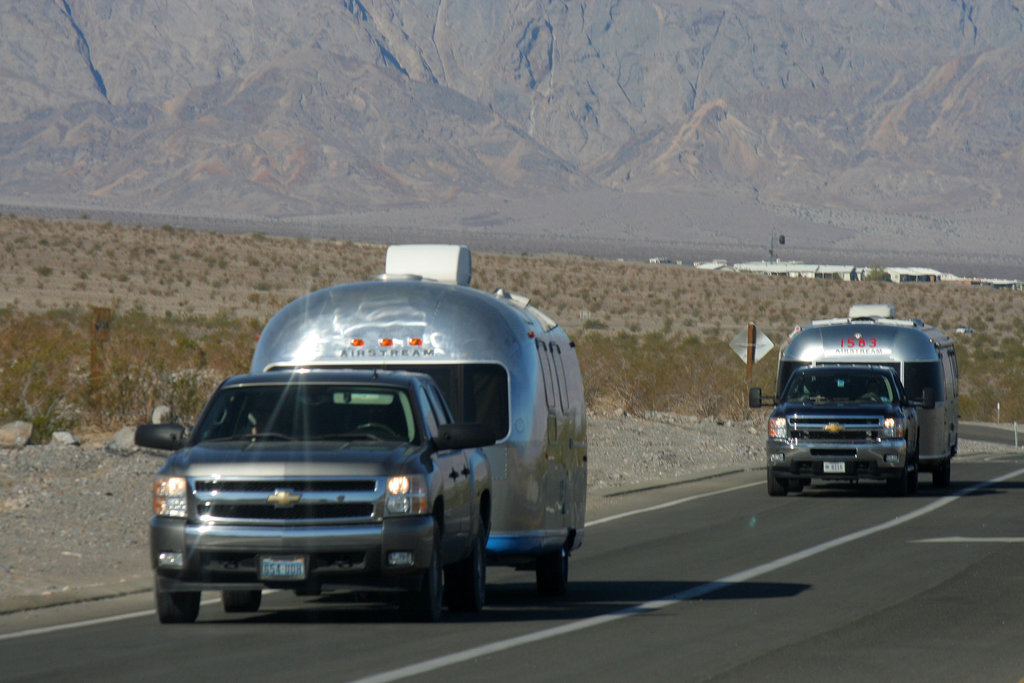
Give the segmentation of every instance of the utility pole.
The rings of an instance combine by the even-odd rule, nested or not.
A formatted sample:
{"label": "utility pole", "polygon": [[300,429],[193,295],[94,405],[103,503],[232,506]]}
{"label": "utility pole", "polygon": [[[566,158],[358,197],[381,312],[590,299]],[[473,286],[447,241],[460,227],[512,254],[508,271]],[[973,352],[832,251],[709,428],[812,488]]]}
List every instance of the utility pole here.
{"label": "utility pole", "polygon": [[776,243],[780,246],[785,245],[785,236],[781,234],[776,238],[776,234],[773,228],[772,232],[769,247],[769,260],[774,261],[775,257],[775,247]]}

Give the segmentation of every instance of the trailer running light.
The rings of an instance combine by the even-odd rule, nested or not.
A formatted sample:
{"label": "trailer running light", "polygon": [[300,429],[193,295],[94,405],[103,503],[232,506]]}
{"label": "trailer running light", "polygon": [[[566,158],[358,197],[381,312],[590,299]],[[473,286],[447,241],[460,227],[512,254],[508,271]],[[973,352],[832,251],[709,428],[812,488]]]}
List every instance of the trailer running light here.
{"label": "trailer running light", "polygon": [[423,340],[420,338],[409,338],[408,342],[410,346],[418,347],[423,345]]}
{"label": "trailer running light", "polygon": [[393,347],[394,343],[393,339],[389,338],[382,338],[378,340],[379,346],[384,347]]}
{"label": "trailer running light", "polygon": [[350,342],[351,346],[356,347],[361,347],[365,345],[365,344],[364,340],[360,339],[352,339]]}

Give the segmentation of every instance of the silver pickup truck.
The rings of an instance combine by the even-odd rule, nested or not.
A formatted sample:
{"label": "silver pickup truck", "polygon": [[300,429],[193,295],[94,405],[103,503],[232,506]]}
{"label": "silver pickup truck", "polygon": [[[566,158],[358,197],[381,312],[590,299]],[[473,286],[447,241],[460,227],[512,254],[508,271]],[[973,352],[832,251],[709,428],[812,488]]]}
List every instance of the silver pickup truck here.
{"label": "silver pickup truck", "polygon": [[483,607],[485,586],[485,549],[491,521],[490,467],[481,447],[494,443],[493,429],[477,423],[454,423],[438,387],[429,376],[416,372],[359,370],[284,370],[229,378],[215,391],[190,431],[179,425],[142,425],[135,433],[138,446],[175,450],[154,480],[151,552],[158,615],[161,622],[192,622],[198,618],[201,590],[221,590],[223,608],[230,612],[257,611],[264,588],[290,589],[301,595],[315,595],[325,590],[344,589],[393,595],[411,620],[437,621],[445,600],[450,610],[477,611]]}
{"label": "silver pickup truck", "polygon": [[921,401],[910,401],[893,369],[887,366],[860,364],[826,364],[801,367],[794,370],[777,398],[762,397],[759,387],[750,389],[749,405],[756,409],[764,403],[774,403],[775,407],[769,417],[766,444],[768,494],[782,497],[788,492],[799,492],[813,480],[857,482],[864,480],[885,481],[890,493],[901,496],[914,492],[918,484],[920,432],[917,409],[934,407],[934,396],[929,388],[925,390]]}

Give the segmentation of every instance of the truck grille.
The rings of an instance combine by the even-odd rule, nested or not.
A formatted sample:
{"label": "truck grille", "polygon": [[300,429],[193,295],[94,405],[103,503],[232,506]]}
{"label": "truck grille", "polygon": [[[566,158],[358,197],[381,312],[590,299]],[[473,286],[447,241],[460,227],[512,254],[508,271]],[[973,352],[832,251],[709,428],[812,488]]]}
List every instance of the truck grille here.
{"label": "truck grille", "polygon": [[791,434],[794,438],[812,440],[816,442],[852,442],[877,441],[881,440],[882,418],[878,416],[860,416],[810,417],[794,416],[790,418]]}
{"label": "truck grille", "polygon": [[380,516],[378,507],[383,501],[383,489],[374,478],[335,479],[331,478],[293,479],[287,478],[226,479],[197,479],[192,482],[195,517],[202,522],[255,523],[262,524],[273,523],[288,524],[368,521]]}
{"label": "truck grille", "polygon": [[305,519],[316,520],[362,517],[369,518],[373,513],[373,503],[353,503],[351,504],[316,504],[277,508],[268,505],[224,504],[214,504],[203,508],[203,516],[225,519],[284,520],[292,521]]}

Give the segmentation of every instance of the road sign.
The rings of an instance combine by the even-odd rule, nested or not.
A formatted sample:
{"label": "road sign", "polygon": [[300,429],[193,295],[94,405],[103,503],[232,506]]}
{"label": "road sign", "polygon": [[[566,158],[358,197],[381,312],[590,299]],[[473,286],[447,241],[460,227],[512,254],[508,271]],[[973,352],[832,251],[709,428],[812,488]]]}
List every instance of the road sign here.
{"label": "road sign", "polygon": [[[754,349],[753,361],[756,362],[763,358],[766,354],[774,348],[773,342],[763,333],[754,327],[754,339],[753,343]],[[750,345],[750,336],[749,331],[744,331],[735,336],[730,343],[730,346],[745,363],[748,359],[748,349]]]}

